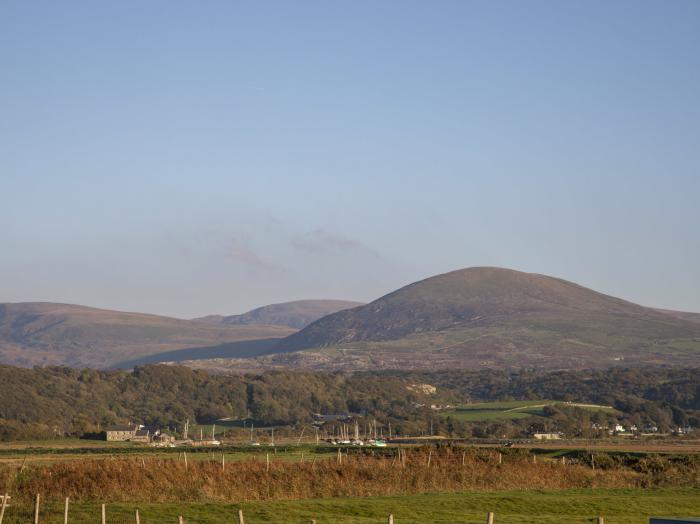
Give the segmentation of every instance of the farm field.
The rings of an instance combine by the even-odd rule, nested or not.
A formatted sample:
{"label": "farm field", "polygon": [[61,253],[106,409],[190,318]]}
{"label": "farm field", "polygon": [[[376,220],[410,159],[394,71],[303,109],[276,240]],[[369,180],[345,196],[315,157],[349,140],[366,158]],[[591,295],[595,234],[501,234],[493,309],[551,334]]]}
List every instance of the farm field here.
{"label": "farm field", "polygon": [[[334,456],[339,448],[352,453],[373,449],[355,447],[290,443],[271,447],[266,445],[256,446],[243,445],[239,443],[212,448],[194,448],[185,446],[174,448],[155,448],[131,443],[96,441],[73,439],[62,439],[47,441],[31,441],[8,443],[0,443],[0,465],[46,465],[62,462],[111,459],[121,457],[182,461],[186,452],[188,462],[213,461],[231,463],[250,459],[264,461],[269,453],[271,460],[301,461]],[[579,451],[646,453],[700,453],[700,440],[664,439],[645,440],[641,439],[590,440],[525,441],[514,443],[512,447],[528,449],[531,453],[545,457],[557,457],[570,452]],[[500,444],[493,442],[467,442],[460,440],[452,442],[455,446],[477,448],[500,448]],[[397,448],[410,449],[420,445],[389,445],[384,452],[394,453]],[[445,438],[440,445],[449,445],[451,441]],[[378,448],[375,453],[382,453]]]}
{"label": "farm field", "polygon": [[297,461],[310,460],[314,457],[333,457],[338,449],[332,446],[282,445],[273,447],[265,446],[225,446],[214,448],[194,448],[190,447],[164,448],[155,448],[138,445],[111,446],[77,447],[52,447],[0,448],[0,464],[46,465],[61,462],[81,461],[86,459],[103,460],[120,457],[143,458],[149,460],[171,460],[184,462],[185,454],[189,463],[208,461],[231,463],[250,459],[265,461],[269,455],[272,460]]}
{"label": "farm field", "polygon": [[453,410],[442,413],[443,417],[451,417],[457,420],[475,422],[494,420],[509,420],[526,418],[535,415],[543,415],[545,406],[560,406],[575,407],[592,411],[602,411],[612,413],[616,412],[612,407],[599,405],[547,400],[531,400],[529,401],[504,401],[469,404],[457,407]]}
{"label": "farm field", "polygon": [[[388,513],[394,514],[396,524],[455,523],[484,523],[487,512],[494,511],[496,523],[520,524],[565,523],[590,523],[598,516],[604,516],[606,524],[647,524],[649,516],[700,516],[700,489],[694,488],[678,489],[609,489],[487,492],[479,491],[357,498],[331,498],[234,503],[107,504],[107,523],[125,524],[134,522],[134,510],[138,507],[142,523],[176,523],[178,516],[183,515],[185,523],[211,524],[225,522],[235,522],[238,509],[243,510],[247,524],[270,522],[285,524],[307,523],[314,518],[318,524],[327,523],[385,523]],[[77,522],[95,522],[99,520],[100,505],[96,503],[75,503],[70,506],[70,520]],[[31,516],[31,506],[7,510],[5,523],[18,524]],[[42,514],[47,520],[60,521],[64,507],[60,502],[42,505]]]}

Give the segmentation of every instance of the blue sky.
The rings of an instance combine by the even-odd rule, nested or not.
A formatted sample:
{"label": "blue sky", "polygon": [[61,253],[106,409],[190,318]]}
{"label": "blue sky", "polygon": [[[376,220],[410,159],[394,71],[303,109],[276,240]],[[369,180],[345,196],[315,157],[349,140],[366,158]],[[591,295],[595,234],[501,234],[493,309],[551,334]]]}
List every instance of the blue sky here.
{"label": "blue sky", "polygon": [[263,304],[301,298],[338,298],[370,300],[412,281],[461,267],[495,265],[558,276],[646,305],[700,311],[700,2],[694,1],[464,1],[182,2],[46,2],[4,1],[0,10],[0,301],[48,300],[184,316],[238,312]]}

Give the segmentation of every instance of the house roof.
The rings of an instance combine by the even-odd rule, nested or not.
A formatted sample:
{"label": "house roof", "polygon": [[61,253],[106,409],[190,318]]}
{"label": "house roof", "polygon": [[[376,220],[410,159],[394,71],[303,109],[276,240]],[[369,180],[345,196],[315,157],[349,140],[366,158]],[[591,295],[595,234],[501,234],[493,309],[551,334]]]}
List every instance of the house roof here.
{"label": "house roof", "polygon": [[149,436],[149,430],[145,429],[143,429],[135,432],[135,436],[141,437],[145,437]]}
{"label": "house roof", "polygon": [[114,425],[106,426],[103,431],[110,432],[117,432],[134,431],[137,429],[136,425],[130,424],[116,424]]}

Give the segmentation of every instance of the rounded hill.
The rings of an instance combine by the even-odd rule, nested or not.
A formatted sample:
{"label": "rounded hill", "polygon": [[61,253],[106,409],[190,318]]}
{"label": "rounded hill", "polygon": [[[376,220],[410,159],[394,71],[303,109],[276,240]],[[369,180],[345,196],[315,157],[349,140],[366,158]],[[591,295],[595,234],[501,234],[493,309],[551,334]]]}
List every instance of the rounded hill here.
{"label": "rounded hill", "polygon": [[494,267],[474,267],[438,275],[406,286],[366,305],[327,316],[285,339],[279,346],[287,351],[308,348],[329,346],[362,341],[383,341],[399,339],[416,334],[489,325],[506,324],[517,319],[533,319],[563,326],[591,321],[608,323],[616,318],[631,321],[649,321],[677,324],[677,320],[657,311],[597,292],[558,278]]}

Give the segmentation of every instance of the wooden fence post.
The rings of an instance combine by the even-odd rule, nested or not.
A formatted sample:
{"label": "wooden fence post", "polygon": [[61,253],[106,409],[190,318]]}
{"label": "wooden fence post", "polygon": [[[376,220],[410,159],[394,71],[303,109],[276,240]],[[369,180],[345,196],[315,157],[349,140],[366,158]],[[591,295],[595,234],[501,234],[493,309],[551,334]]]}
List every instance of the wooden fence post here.
{"label": "wooden fence post", "polygon": [[269,453],[266,453],[266,471],[269,472],[270,466],[270,462]]}
{"label": "wooden fence post", "polygon": [[388,517],[388,524],[394,524],[394,519],[393,514],[389,514]]}
{"label": "wooden fence post", "polygon": [[184,524],[184,520],[182,516],[180,516],[182,515],[178,516],[178,524]]}
{"label": "wooden fence post", "polygon": [[222,453],[222,472],[225,472],[225,455],[226,454]]}
{"label": "wooden fence post", "polygon": [[494,514],[493,512],[489,512],[487,516],[487,524],[494,524]]}
{"label": "wooden fence post", "polygon": [[137,508],[135,511],[135,524],[140,524],[140,520],[139,511]]}
{"label": "wooden fence post", "polygon": [[34,524],[38,524],[39,518],[40,495],[37,493],[36,495],[34,513]]}
{"label": "wooden fence post", "polygon": [[106,505],[103,503],[101,506],[101,524],[106,524]]}
{"label": "wooden fence post", "polygon": [[8,495],[9,494],[5,493],[3,498],[2,505],[0,509],[0,524],[2,524],[2,522],[7,504],[8,499]]}
{"label": "wooden fence post", "polygon": [[498,462],[500,466],[502,463],[502,453],[499,452],[498,455]]}
{"label": "wooden fence post", "polygon": [[64,524],[68,524],[69,501],[69,496],[65,498],[64,509]]}
{"label": "wooden fence post", "polygon": [[604,517],[600,516],[597,519],[597,524],[604,524]]}
{"label": "wooden fence post", "polygon": [[238,524],[245,524],[244,516],[243,513],[242,509],[239,509],[238,512]]}

